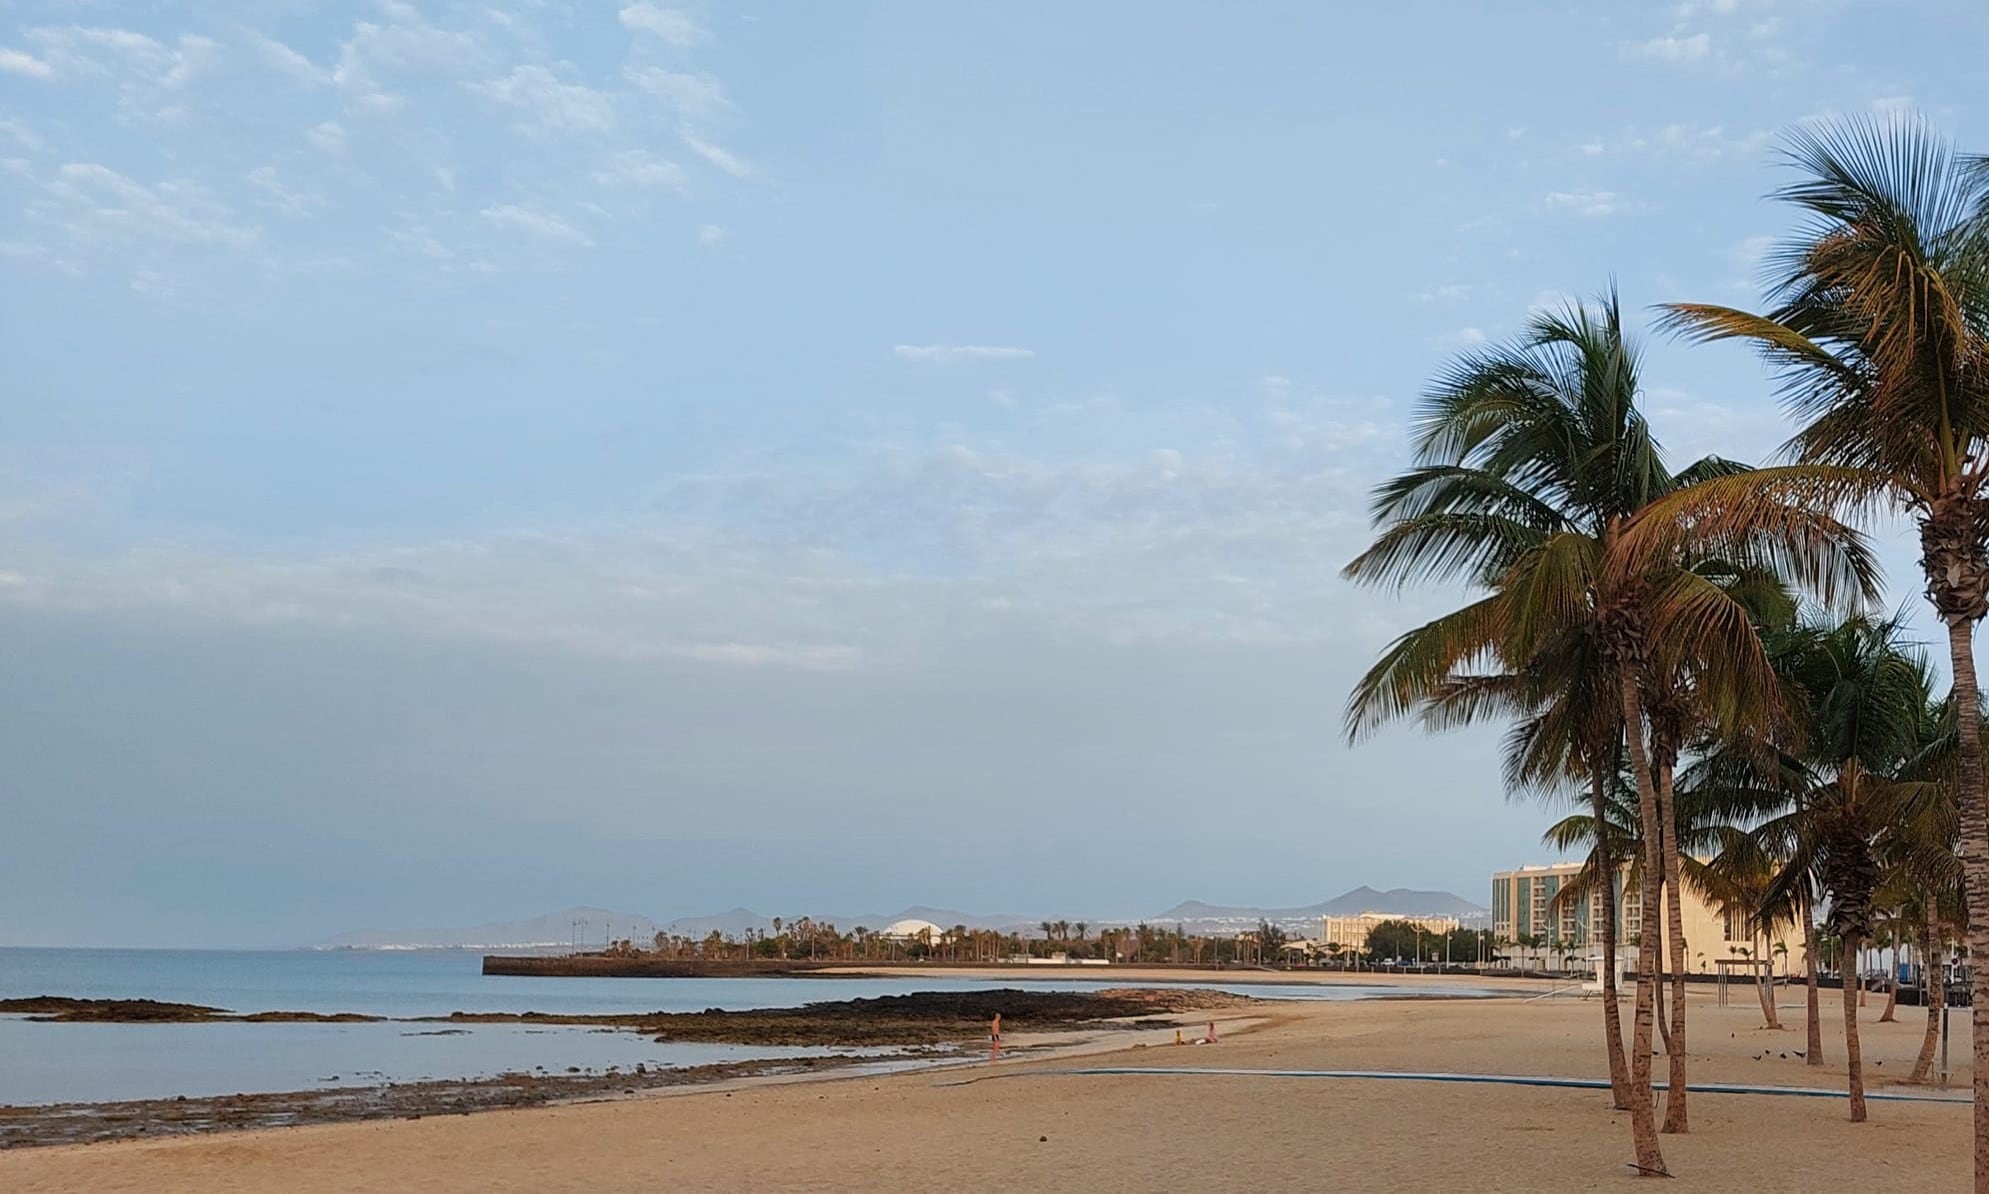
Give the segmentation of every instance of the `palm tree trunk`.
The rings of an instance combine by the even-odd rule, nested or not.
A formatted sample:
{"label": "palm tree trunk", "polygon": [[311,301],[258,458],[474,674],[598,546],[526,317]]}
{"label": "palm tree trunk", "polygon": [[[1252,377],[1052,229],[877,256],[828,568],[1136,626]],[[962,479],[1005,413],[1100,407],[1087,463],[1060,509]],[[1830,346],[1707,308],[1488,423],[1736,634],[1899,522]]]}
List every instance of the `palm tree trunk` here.
{"label": "palm tree trunk", "polygon": [[[1664,934],[1662,921],[1654,918],[1646,919],[1647,931],[1656,938],[1659,966],[1654,976],[1654,1002],[1657,1009],[1656,1026],[1663,1050],[1667,1057],[1672,1053],[1670,1020],[1663,1012],[1667,1005],[1666,996],[1668,988],[1667,975],[1663,965],[1664,951]],[[1662,894],[1660,894],[1660,907],[1662,904]]]}
{"label": "palm tree trunk", "polygon": [[1824,1066],[1822,1033],[1820,1018],[1818,945],[1813,914],[1809,898],[1806,893],[1800,901],[1804,938],[1806,981],[1807,1048],[1805,1059],[1807,1066]]}
{"label": "palm tree trunk", "polygon": [[1935,960],[1938,930],[1937,911],[1934,894],[1930,891],[1926,898],[1927,907],[1922,939],[1922,984],[1923,1001],[1927,1010],[1926,1027],[1921,1048],[1908,1082],[1925,1084],[1929,1079],[1937,1048],[1940,1024],[1944,1011],[1944,976],[1937,977]]}
{"label": "palm tree trunk", "polygon": [[1854,932],[1843,935],[1844,1008],[1845,1040],[1847,1059],[1847,1076],[1851,1123],[1865,1122],[1867,1116],[1858,1025],[1858,1000],[1863,987],[1855,972],[1855,960],[1860,940]]}
{"label": "palm tree trunk", "polygon": [[1762,1005],[1766,1028],[1778,1030],[1782,1027],[1779,1022],[1773,990],[1772,959],[1767,950],[1767,941],[1765,933],[1761,938],[1764,948],[1761,957],[1769,960],[1769,964],[1762,966],[1756,970],[1757,991]]}
{"label": "palm tree trunk", "polygon": [[[1989,958],[1989,803],[1985,803],[1978,688],[1973,649],[1974,619],[1963,614],[1947,622],[1953,683],[1952,698],[1957,717],[1957,798],[1968,920],[1967,945],[1975,966]],[[1989,998],[1972,999],[1974,1169],[1976,1194],[1989,1194]]]}
{"label": "palm tree trunk", "polygon": [[[1644,721],[1634,669],[1625,662],[1618,670],[1626,740],[1637,787],[1640,823],[1646,848],[1641,870],[1641,931],[1638,958],[1638,978],[1633,1015],[1630,1116],[1637,1169],[1644,1175],[1668,1174],[1661,1152],[1654,1114],[1651,1066],[1652,1029],[1655,1017],[1655,983],[1658,964],[1656,926],[1661,860],[1650,855],[1658,840],[1657,802],[1644,741]],[[1989,957],[1988,943],[1981,956]]]}
{"label": "palm tree trunk", "polygon": [[[1671,1052],[1671,1027],[1668,1017],[1663,1013],[1666,1006],[1667,976],[1663,963],[1665,955],[1665,935],[1664,920],[1653,912],[1643,917],[1644,932],[1656,939],[1655,950],[1658,962],[1653,982],[1654,1004],[1657,1009],[1656,1026],[1664,1052],[1668,1057]],[[1663,908],[1664,879],[1660,870],[1657,882],[1659,897],[1653,908]]]}
{"label": "palm tree trunk", "polygon": [[1668,1093],[1663,1131],[1678,1134],[1688,1131],[1686,1058],[1686,1003],[1687,943],[1683,932],[1680,857],[1671,765],[1667,762],[1656,767],[1654,777],[1659,804],[1665,873],[1667,934],[1671,953],[1671,1030],[1666,1039],[1668,1062]]}
{"label": "palm tree trunk", "polygon": [[1590,782],[1592,809],[1596,827],[1595,864],[1601,891],[1601,943],[1605,959],[1601,977],[1606,1049],[1614,1108],[1621,1110],[1631,1107],[1629,1079],[1623,1045],[1617,974],[1617,902],[1615,892],[1617,864],[1607,838],[1607,811],[1605,777],[1601,764],[1598,760],[1591,768]]}
{"label": "palm tree trunk", "polygon": [[1888,997],[1884,1008],[1878,1022],[1884,1023],[1891,1022],[1896,1022],[1896,1012],[1898,989],[1898,979],[1897,974],[1898,964],[1895,956],[1892,975],[1888,984]]}

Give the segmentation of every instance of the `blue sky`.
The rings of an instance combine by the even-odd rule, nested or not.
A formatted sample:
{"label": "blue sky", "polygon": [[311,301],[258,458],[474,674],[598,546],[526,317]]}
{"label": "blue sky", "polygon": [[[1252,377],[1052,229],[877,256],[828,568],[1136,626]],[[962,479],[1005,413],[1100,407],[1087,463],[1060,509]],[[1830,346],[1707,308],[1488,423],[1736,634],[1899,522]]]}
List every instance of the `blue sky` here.
{"label": "blue sky", "polygon": [[[1381,644],[1444,599],[1353,591],[1335,573],[1365,540],[1364,492],[1404,456],[1404,424],[1421,384],[1455,351],[1514,332],[1534,308],[1617,281],[1632,308],[1678,298],[1752,302],[1759,256],[1790,221],[1772,202],[1777,132],[1819,115],[1916,110],[1977,148],[1984,65],[1928,47],[1983,45],[1989,17],[1970,5],[1724,0],[1667,5],[846,5],[133,3],[21,0],[0,14],[0,715],[12,830],[0,842],[0,942],[294,942],[361,925],[487,919],[584,901],[666,916],[746,903],[769,913],[930,903],[1028,913],[1143,914],[1179,900],[1304,903],[1361,883],[1442,887],[1480,898],[1490,870],[1537,858],[1543,810],[1502,801],[1490,736],[1338,742],[1344,693]],[[1742,354],[1650,344],[1648,405],[1673,452],[1763,458],[1785,434],[1767,386]],[[1915,593],[1894,539],[1895,590]]]}

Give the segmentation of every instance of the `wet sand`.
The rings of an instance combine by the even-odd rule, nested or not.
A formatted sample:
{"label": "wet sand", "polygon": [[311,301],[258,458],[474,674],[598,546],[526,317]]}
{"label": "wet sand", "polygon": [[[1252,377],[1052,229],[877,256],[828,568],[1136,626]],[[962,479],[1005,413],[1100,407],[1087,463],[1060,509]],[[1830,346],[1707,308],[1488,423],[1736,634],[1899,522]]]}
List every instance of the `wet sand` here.
{"label": "wet sand", "polygon": [[[1626,1116],[1609,1109],[1607,1091],[1273,1076],[1260,1071],[1298,1069],[1422,1070],[1603,1077],[1594,1001],[1481,999],[1292,1003],[1251,1008],[1252,1032],[1226,1028],[1218,1045],[1173,1048],[1170,1033],[1122,1034],[1100,1045],[1111,1053],[807,1083],[750,1082],[592,1103],[479,1114],[0,1153],[0,1187],[12,1190],[334,1190],[402,1187],[429,1190],[535,1190],[587,1188],[938,1190],[1101,1189],[1583,1190],[1633,1187]],[[1842,1099],[1694,1093],[1692,1134],[1664,1139],[1676,1181],[1661,1189],[1966,1188],[1970,1150],[1967,1104],[1873,1102],[1870,1124],[1850,1125]],[[1692,992],[1693,1081],[1836,1087],[1842,1078],[1835,1000],[1825,1001],[1828,1067],[1804,1066],[1800,1007],[1786,1007],[1783,1032],[1760,1030],[1758,1007],[1713,1007],[1711,991]],[[1891,1085],[1911,1065],[1924,1019],[1903,1009],[1899,1024],[1867,1024],[1864,1040],[1873,1091],[1942,1094]],[[1248,1069],[1245,1075],[1067,1075],[1053,1071],[1097,1064]],[[1968,1057],[1966,1020],[1956,1015],[1953,1057]],[[1947,1095],[1965,1098],[1966,1070]]]}

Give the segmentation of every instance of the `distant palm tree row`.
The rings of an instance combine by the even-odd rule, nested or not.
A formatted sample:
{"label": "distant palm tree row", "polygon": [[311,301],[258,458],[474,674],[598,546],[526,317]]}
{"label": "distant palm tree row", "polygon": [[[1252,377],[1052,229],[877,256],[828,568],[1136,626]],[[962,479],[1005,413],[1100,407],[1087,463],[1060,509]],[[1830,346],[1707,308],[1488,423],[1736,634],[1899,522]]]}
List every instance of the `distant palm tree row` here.
{"label": "distant palm tree row", "polygon": [[[1972,956],[1989,960],[1989,819],[1972,637],[1989,604],[1989,169],[1912,119],[1821,124],[1790,134],[1785,154],[1798,179],[1776,193],[1802,213],[1797,235],[1774,254],[1766,313],[1700,303],[1666,306],[1660,325],[1692,341],[1740,340],[1764,356],[1797,427],[1780,465],[1753,468],[1715,455],[1674,469],[1643,412],[1641,363],[1614,293],[1534,317],[1518,338],[1461,356],[1429,388],[1414,427],[1411,467],[1375,491],[1376,540],[1344,572],[1368,585],[1467,584],[1470,600],[1393,642],[1349,697],[1346,727],[1353,738],[1405,716],[1434,731],[1495,718],[1506,723],[1505,783],[1513,793],[1582,793],[1586,811],[1550,830],[1550,840],[1590,853],[1577,898],[1598,898],[1603,953],[1617,956],[1617,875],[1626,871],[1641,912],[1631,1043],[1626,1060],[1613,965],[1604,968],[1604,1038],[1615,1103],[1629,1114],[1637,1171],[1665,1174],[1653,1093],[1653,1027],[1663,1034],[1669,1072],[1663,1132],[1689,1129],[1682,891],[1688,882],[1763,939],[1798,925],[1809,944],[1811,1062],[1821,1063],[1815,973],[1820,928],[1842,957],[1851,1119],[1866,1118],[1858,1040],[1856,958],[1889,909],[1936,958],[1952,927],[1964,924]],[[1919,529],[1926,594],[1947,632],[1952,688],[1945,695],[1895,619],[1879,616],[1880,574],[1861,527],[1886,509],[1909,514]],[[1989,1194],[1989,999],[1974,1002],[1976,1190]]]}
{"label": "distant palm tree row", "polygon": [[[699,938],[659,931],[648,945],[648,952],[672,959],[719,961],[774,959],[829,961],[899,961],[998,962],[1014,957],[1064,957],[1133,963],[1270,964],[1287,961],[1283,949],[1288,937],[1282,929],[1268,923],[1228,936],[1203,935],[1141,923],[1092,931],[1089,922],[1049,921],[1039,923],[1040,936],[1027,936],[1020,932],[970,928],[962,924],[908,935],[887,934],[860,925],[843,932],[835,924],[803,917],[788,922],[776,917],[769,921],[770,932],[751,929],[735,935],[713,930]],[[1425,933],[1425,938],[1442,948],[1442,936]],[[1457,956],[1466,956],[1461,944]]]}

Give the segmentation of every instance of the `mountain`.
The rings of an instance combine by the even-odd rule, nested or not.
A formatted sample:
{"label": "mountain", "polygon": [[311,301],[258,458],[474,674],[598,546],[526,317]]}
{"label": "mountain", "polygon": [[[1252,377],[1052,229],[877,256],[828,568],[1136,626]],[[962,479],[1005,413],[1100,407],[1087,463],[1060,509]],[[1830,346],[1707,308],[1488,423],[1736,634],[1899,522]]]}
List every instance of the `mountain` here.
{"label": "mountain", "polygon": [[743,907],[738,907],[726,912],[711,915],[684,917],[672,920],[662,926],[662,931],[678,936],[701,939],[715,931],[726,937],[740,938],[749,930],[765,932],[771,931],[771,919]]}
{"label": "mountain", "polygon": [[[714,932],[738,940],[749,931],[771,933],[773,919],[741,906],[725,912],[658,922],[640,915],[582,905],[524,920],[494,922],[463,928],[368,930],[346,933],[320,942],[315,948],[394,949],[506,949],[599,947],[611,938],[648,942],[660,931],[697,940]],[[1093,928],[1132,924],[1137,920],[1207,935],[1227,934],[1251,928],[1263,919],[1302,936],[1317,934],[1321,916],[1378,912],[1403,915],[1450,915],[1475,928],[1489,917],[1488,911],[1451,893],[1397,889],[1381,892],[1365,885],[1318,904],[1284,908],[1217,905],[1188,900],[1150,918],[1056,917],[1075,923],[1081,919]],[[914,905],[893,914],[812,916],[847,933],[860,925],[874,931],[904,919],[926,920],[946,928],[961,924],[970,928],[1037,935],[1040,919],[1010,914],[976,915],[949,908]]]}
{"label": "mountain", "polygon": [[1427,891],[1399,888],[1382,891],[1363,885],[1319,906],[1321,915],[1356,915],[1362,912],[1373,911],[1414,915],[1446,915],[1463,917],[1488,911],[1483,907],[1449,892]]}
{"label": "mountain", "polygon": [[1169,926],[1178,924],[1187,932],[1210,934],[1236,931],[1266,921],[1295,932],[1317,933],[1321,917],[1357,915],[1366,911],[1409,916],[1454,916],[1469,927],[1488,917],[1487,910],[1451,893],[1400,888],[1382,891],[1364,885],[1320,903],[1296,907],[1271,908],[1217,905],[1189,900],[1148,919],[1150,923]]}
{"label": "mountain", "polygon": [[595,907],[579,906],[523,920],[490,922],[470,927],[357,931],[341,934],[318,943],[316,948],[393,949],[464,949],[572,947],[575,943],[600,947],[611,937],[648,941],[659,927],[647,917]]}

